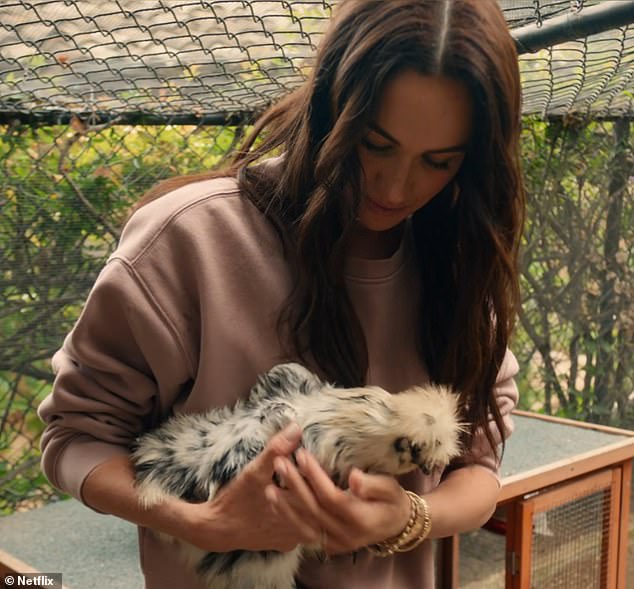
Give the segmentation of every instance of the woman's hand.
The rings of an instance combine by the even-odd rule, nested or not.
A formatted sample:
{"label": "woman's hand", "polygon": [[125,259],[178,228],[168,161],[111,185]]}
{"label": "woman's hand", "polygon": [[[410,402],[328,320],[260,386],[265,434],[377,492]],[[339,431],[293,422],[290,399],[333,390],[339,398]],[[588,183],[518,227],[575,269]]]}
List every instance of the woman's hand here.
{"label": "woman's hand", "polygon": [[[320,547],[328,554],[348,553],[397,535],[405,528],[410,514],[410,501],[394,477],[366,474],[354,469],[349,478],[349,491],[344,491],[335,485],[313,456],[303,449],[298,450],[302,431],[295,425],[287,428],[272,438],[263,451],[234,479],[219,491],[212,501],[190,505],[187,510],[186,534],[179,534],[180,538],[206,551],[221,552],[236,550],[265,550],[290,551],[299,544]],[[274,473],[281,483],[280,488],[273,483]],[[297,468],[291,458],[296,449]]]}
{"label": "woman's hand", "polygon": [[312,455],[301,448],[296,454],[299,471],[287,457],[279,457],[274,460],[275,469],[285,488],[278,488],[273,485],[268,486],[265,493],[283,521],[294,522],[296,526],[301,522],[313,532],[318,531],[318,538],[312,545],[319,545],[326,554],[348,553],[397,535],[406,527],[410,514],[410,503],[406,494],[394,477],[366,474],[357,469],[353,470],[349,478],[349,491],[344,491],[334,484]]}
{"label": "woman's hand", "polygon": [[282,460],[290,463],[289,459],[300,443],[302,430],[295,424],[286,428],[273,437],[262,452],[234,479],[219,491],[212,501],[192,505],[188,512],[188,523],[186,536],[180,535],[182,539],[204,550],[215,552],[222,552],[239,549],[255,551],[264,550],[290,551],[299,544],[314,544],[319,542],[321,528],[316,524],[311,525],[300,515],[304,508],[300,500],[294,503],[296,516],[288,517],[276,510],[268,498],[267,488],[272,484],[275,461]]}

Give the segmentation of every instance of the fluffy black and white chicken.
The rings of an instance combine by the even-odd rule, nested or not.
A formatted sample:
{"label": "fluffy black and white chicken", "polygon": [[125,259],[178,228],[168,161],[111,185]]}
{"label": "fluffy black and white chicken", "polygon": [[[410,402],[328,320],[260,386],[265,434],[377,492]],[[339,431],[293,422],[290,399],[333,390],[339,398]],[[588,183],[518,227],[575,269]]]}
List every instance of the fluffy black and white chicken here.
{"label": "fluffy black and white chicken", "polygon": [[[463,427],[458,418],[457,396],[445,387],[433,386],[415,387],[393,395],[376,386],[348,389],[331,386],[299,364],[289,363],[276,366],[260,377],[247,398],[230,407],[212,409],[204,413],[173,416],[158,428],[141,436],[137,441],[132,455],[138,491],[143,505],[152,506],[171,496],[198,501],[211,500],[219,489],[234,477],[262,451],[272,436],[294,420],[302,429],[302,446],[311,452],[334,481],[344,485],[352,468],[356,467],[366,472],[398,475],[419,468],[426,472],[446,466],[459,452],[459,435]],[[302,554],[308,547],[300,547],[285,553],[275,551],[210,553],[178,540],[184,555],[209,589],[292,589]]]}

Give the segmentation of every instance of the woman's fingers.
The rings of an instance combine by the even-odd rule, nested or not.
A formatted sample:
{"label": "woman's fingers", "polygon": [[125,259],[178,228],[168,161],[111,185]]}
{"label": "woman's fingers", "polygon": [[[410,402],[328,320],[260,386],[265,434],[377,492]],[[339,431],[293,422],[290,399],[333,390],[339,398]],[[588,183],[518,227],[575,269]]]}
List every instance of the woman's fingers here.
{"label": "woman's fingers", "polygon": [[303,544],[312,545],[319,542],[320,534],[320,529],[316,526],[310,524],[308,520],[301,511],[292,506],[288,500],[284,495],[287,492],[270,483],[265,489],[265,495],[276,514],[285,521],[286,525],[290,525],[295,528]]}
{"label": "woman's fingers", "polygon": [[[295,529],[301,543],[313,545],[326,544],[321,547],[328,553],[333,554],[349,552],[398,533],[405,525],[409,516],[409,500],[397,481],[392,477],[368,474],[355,469],[349,476],[349,491],[345,491],[336,486],[315,458],[302,447],[296,451],[297,468],[289,459],[293,449],[299,445],[300,436],[291,429],[274,436],[264,452],[251,464],[256,463],[255,471],[268,477],[265,492],[265,498],[282,522]],[[273,472],[281,483],[281,488],[270,484]]]}
{"label": "woman's fingers", "polygon": [[279,503],[284,502],[289,508],[294,510],[299,516],[315,530],[320,532],[327,528],[332,530],[337,524],[336,518],[323,509],[309,484],[299,471],[288,459],[278,457],[275,461],[275,471],[278,477],[284,482],[284,489],[278,489],[275,498]]}
{"label": "woman's fingers", "polygon": [[264,484],[269,484],[274,471],[274,465],[275,459],[281,456],[289,456],[300,446],[302,432],[300,427],[296,423],[291,423],[285,428],[273,436],[269,441],[261,453],[244,468],[243,473],[254,475]]}
{"label": "woman's fingers", "polygon": [[[389,476],[364,473],[355,468],[349,477],[350,492],[343,491],[333,483],[314,457],[303,449],[296,451],[298,464],[322,509],[321,525],[332,540],[332,552],[348,552],[397,534],[405,527],[410,514],[410,502],[405,492],[395,479]],[[328,519],[322,514],[328,514]]]}
{"label": "woman's fingers", "polygon": [[317,504],[317,521],[321,531],[321,541],[322,547],[328,554],[347,553],[365,545],[364,538],[367,533],[365,526],[366,522],[364,517],[358,510],[360,500],[335,485],[330,478],[312,455],[304,449],[299,449],[296,453],[296,458],[304,483],[309,489]]}
{"label": "woman's fingers", "polygon": [[346,500],[346,493],[336,486],[314,457],[304,449],[300,448],[296,453],[296,458],[300,471],[310,486],[318,501],[323,507],[336,511],[340,504]]}
{"label": "woman's fingers", "polygon": [[290,491],[290,496],[294,497],[297,504],[302,506],[308,512],[307,515],[318,516],[319,506],[315,497],[307,483],[292,463],[288,459],[281,457],[277,457],[274,462],[274,467],[276,475],[281,482],[281,487]]}
{"label": "woman's fingers", "polygon": [[277,502],[275,491],[283,491],[272,484],[276,461],[287,459],[299,445],[301,441],[301,429],[296,425],[291,425],[272,437],[260,454],[254,459],[233,479],[214,495],[213,501],[226,520],[237,522],[236,529],[240,531],[232,541],[236,547],[248,550],[274,550],[287,551],[292,549],[299,543],[312,542],[317,534],[310,524],[299,517],[295,517],[282,505]]}
{"label": "woman's fingers", "polygon": [[[319,503],[313,489],[291,461],[280,457],[274,461],[276,476],[284,483],[282,489],[271,486],[266,490],[267,498],[278,514],[286,519],[302,531],[302,535],[309,538],[309,545],[319,546],[330,554],[350,551],[350,533],[346,521],[341,518],[340,514],[331,512]],[[326,483],[333,488],[344,498],[348,494],[336,487],[324,473],[324,478],[321,483]]]}

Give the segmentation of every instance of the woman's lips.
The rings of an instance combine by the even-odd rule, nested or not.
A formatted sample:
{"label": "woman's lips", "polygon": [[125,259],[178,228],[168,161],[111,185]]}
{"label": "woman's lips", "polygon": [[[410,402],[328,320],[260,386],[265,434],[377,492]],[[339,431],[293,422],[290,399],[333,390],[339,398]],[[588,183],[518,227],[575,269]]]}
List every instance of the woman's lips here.
{"label": "woman's lips", "polygon": [[375,202],[369,198],[366,198],[366,203],[369,208],[374,211],[383,214],[387,215],[401,213],[406,210],[406,207],[398,207],[392,208],[383,206]]}

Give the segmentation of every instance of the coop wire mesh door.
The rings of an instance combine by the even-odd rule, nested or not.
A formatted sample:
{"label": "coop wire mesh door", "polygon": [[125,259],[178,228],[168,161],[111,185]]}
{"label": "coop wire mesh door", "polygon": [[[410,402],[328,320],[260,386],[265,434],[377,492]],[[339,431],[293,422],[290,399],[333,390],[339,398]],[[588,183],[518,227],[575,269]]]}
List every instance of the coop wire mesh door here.
{"label": "coop wire mesh door", "polygon": [[619,589],[618,541],[620,532],[621,486],[622,469],[612,468],[535,493],[509,506],[509,528],[507,538],[506,588],[517,589]]}

